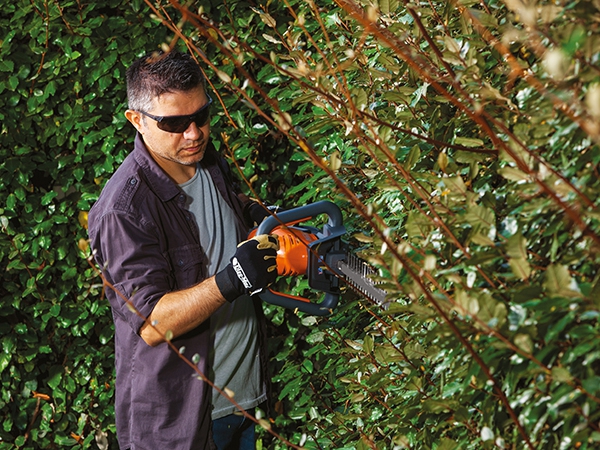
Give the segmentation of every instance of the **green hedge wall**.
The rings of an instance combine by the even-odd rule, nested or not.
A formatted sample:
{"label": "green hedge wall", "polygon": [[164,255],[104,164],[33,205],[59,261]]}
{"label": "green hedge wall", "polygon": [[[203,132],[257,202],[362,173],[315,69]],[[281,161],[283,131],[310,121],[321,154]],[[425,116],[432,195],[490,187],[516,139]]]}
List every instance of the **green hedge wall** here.
{"label": "green hedge wall", "polygon": [[1,351],[0,448],[60,448],[80,444],[85,447],[96,446],[96,442],[114,442],[112,321],[108,304],[101,295],[101,282],[88,260],[86,222],[87,212],[99,193],[100,185],[115,169],[129,150],[132,134],[123,115],[125,104],[125,67],[146,49],[157,48],[168,32],[151,19],[143,2],[108,1],[99,3],[20,1],[3,5],[0,20],[1,37],[0,82],[1,161],[0,166],[0,259],[2,263],[0,330]]}
{"label": "green hedge wall", "polygon": [[[381,271],[378,279],[389,294],[390,308],[384,309],[348,291],[332,317],[317,318],[265,305],[271,324],[271,363],[276,396],[272,400],[273,412],[260,434],[259,448],[379,449],[596,448],[600,442],[599,250],[600,34],[597,2],[430,1],[199,2],[184,13],[169,4],[109,1],[101,5],[33,0],[3,7],[0,70],[1,133],[0,190],[0,255],[2,263],[0,448],[114,447],[115,441],[112,413],[112,323],[99,278],[87,258],[85,216],[103,184],[129,151],[133,132],[124,120],[124,68],[140,54],[163,45],[176,45],[195,53],[205,69],[219,106],[211,125],[250,195],[288,207],[330,198],[343,208],[350,244]],[[277,289],[317,297],[302,278],[280,280]]]}

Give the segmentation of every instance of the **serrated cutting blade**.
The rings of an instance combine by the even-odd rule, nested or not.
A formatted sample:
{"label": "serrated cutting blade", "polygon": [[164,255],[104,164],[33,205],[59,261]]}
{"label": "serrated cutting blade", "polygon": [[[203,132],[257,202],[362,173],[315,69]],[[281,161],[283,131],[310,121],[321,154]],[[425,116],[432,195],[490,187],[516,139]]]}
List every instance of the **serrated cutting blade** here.
{"label": "serrated cutting blade", "polygon": [[347,282],[355,289],[360,292],[366,297],[372,300],[386,309],[389,304],[386,300],[386,291],[377,287],[371,278],[371,276],[377,275],[377,271],[365,261],[354,255],[348,254],[345,260],[338,261],[338,271],[343,274]]}

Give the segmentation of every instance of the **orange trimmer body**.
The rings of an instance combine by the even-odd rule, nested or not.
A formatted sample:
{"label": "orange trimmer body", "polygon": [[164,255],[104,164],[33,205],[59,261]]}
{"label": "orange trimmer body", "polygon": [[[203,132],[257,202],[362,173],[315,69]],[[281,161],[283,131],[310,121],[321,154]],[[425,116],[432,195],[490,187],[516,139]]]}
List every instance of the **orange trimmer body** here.
{"label": "orange trimmer body", "polygon": [[[271,232],[271,234],[277,235],[280,247],[277,253],[277,270],[279,276],[297,276],[306,275],[308,267],[309,253],[309,244],[318,239],[316,235],[304,228],[292,226],[286,224],[274,228]],[[249,236],[251,238],[256,234],[256,230],[252,230]]]}
{"label": "orange trimmer body", "polygon": [[[310,289],[324,293],[319,302],[313,302],[308,298],[282,293],[269,288],[257,294],[264,301],[296,311],[318,316],[329,315],[337,305],[340,294],[340,275],[336,270],[339,260],[346,258],[347,252],[341,238],[345,233],[341,211],[333,202],[323,200],[318,202],[279,212],[263,220],[256,230],[251,232],[250,238],[257,234],[277,234],[280,247],[277,257],[277,268],[279,276],[306,276]],[[299,224],[321,215],[326,215],[329,221],[320,228]]]}

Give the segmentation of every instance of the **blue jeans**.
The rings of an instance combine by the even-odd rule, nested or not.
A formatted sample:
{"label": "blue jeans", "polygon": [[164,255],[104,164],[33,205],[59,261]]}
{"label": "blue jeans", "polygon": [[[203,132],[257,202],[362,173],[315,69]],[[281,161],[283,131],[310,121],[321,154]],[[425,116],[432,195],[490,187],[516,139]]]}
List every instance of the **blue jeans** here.
{"label": "blue jeans", "polygon": [[212,421],[212,433],[214,442],[218,450],[255,450],[255,423],[251,420],[242,415],[231,414],[222,418],[218,419]]}

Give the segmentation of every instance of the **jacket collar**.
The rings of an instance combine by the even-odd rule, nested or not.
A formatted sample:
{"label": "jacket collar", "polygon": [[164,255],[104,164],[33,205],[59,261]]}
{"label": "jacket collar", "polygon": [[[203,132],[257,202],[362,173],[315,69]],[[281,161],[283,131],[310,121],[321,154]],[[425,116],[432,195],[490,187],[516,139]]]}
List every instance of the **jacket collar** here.
{"label": "jacket collar", "polygon": [[177,185],[162,169],[150,155],[143,141],[141,134],[136,133],[134,145],[133,157],[143,172],[150,187],[162,201],[169,201],[182,192]]}

